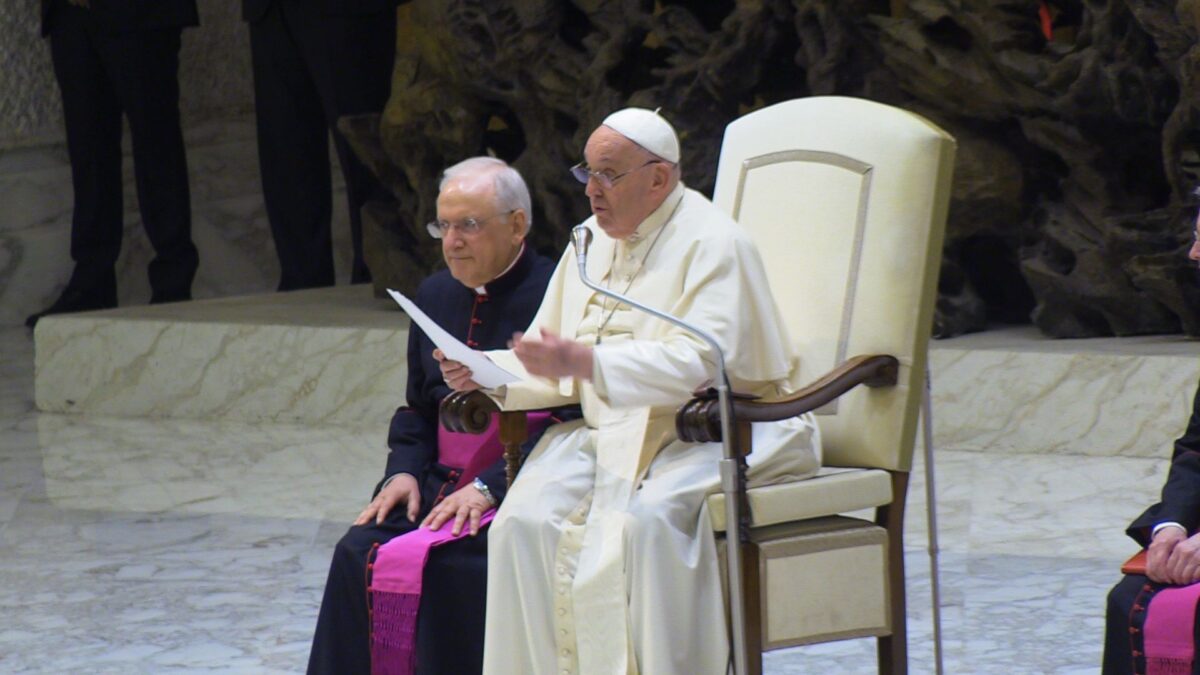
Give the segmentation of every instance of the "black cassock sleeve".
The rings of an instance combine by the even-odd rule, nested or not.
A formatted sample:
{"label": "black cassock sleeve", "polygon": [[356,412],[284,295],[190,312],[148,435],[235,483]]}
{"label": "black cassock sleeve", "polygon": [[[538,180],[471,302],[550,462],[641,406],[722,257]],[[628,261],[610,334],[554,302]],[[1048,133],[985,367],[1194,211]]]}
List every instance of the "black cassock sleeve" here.
{"label": "black cassock sleeve", "polygon": [[1132,523],[1126,533],[1144,546],[1148,545],[1151,531],[1156,524],[1164,522],[1178,522],[1186,528],[1190,534],[1195,532],[1200,524],[1200,388],[1198,388],[1193,406],[1193,411],[1185,433],[1175,442],[1171,465],[1166,482],[1162,490],[1160,502],[1151,507]]}
{"label": "black cassock sleeve", "polygon": [[387,478],[399,473],[409,473],[421,482],[428,467],[436,458],[438,401],[450,391],[441,378],[439,369],[434,377],[427,370],[424,352],[432,353],[433,346],[420,329],[413,325],[410,330],[407,350],[408,370],[406,397],[409,404],[396,409],[390,424],[387,440],[389,450],[383,480],[376,486],[375,493],[379,491]]}

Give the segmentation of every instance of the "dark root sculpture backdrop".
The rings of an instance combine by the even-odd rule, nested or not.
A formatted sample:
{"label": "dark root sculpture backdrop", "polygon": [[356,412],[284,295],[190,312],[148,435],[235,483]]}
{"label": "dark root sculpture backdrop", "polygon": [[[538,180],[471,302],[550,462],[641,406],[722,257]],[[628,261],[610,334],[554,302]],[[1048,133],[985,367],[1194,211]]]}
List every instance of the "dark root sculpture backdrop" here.
{"label": "dark root sculpture backdrop", "polygon": [[1048,336],[1073,337],[1183,332],[1200,336],[1200,292],[1194,266],[1187,264],[1200,166],[1200,56],[1196,44],[1200,0],[1017,1],[991,0],[513,0],[420,0],[401,7],[392,97],[382,117],[342,119],[357,149],[390,186],[397,202],[368,205],[367,259],[378,284],[410,289],[441,261],[437,245],[425,235],[423,224],[434,217],[439,170],[470,155],[492,154],[513,163],[526,177],[534,197],[533,245],[554,257],[563,250],[569,228],[589,215],[585,197],[566,169],[578,161],[587,135],[609,112],[627,105],[660,108],[681,134],[685,182],[710,195],[724,126],[739,115],[780,100],[809,95],[855,95],[907,108],[924,115],[956,136],[960,143],[935,330],[941,337],[981,329],[989,322],[1032,322]]}

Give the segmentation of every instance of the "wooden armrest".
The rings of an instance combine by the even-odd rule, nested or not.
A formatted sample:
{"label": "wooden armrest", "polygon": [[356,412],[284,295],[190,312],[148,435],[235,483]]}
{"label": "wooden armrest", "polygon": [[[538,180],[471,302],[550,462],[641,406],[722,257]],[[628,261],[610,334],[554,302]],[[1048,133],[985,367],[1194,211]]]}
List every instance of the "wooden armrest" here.
{"label": "wooden armrest", "polygon": [[[897,383],[899,362],[895,357],[888,355],[861,355],[849,359],[813,383],[781,400],[767,402],[752,400],[742,396],[733,396],[732,401],[733,414],[738,421],[747,422],[777,421],[797,416],[821,407],[860,384],[870,387],[893,386]],[[716,442],[721,440],[719,401],[714,390],[709,390],[682,405],[676,416],[676,427],[679,438],[689,442]]]}
{"label": "wooden armrest", "polygon": [[439,419],[444,428],[453,432],[476,434],[482,434],[489,427],[491,414],[499,411],[498,404],[481,391],[456,391],[443,398],[439,408]]}
{"label": "wooden armrest", "polygon": [[526,440],[528,436],[525,411],[501,411],[498,405],[488,396],[479,390],[467,392],[453,392],[444,398],[439,407],[439,419],[444,428],[453,432],[476,434],[482,434],[489,428],[492,413],[499,413],[499,439],[504,449],[504,455],[506,462],[506,477],[509,486],[514,481],[522,463],[521,446]]}
{"label": "wooden armrest", "polygon": [[1147,575],[1147,562],[1148,552],[1145,548],[1136,553],[1123,563],[1120,569],[1122,574],[1131,575]]}

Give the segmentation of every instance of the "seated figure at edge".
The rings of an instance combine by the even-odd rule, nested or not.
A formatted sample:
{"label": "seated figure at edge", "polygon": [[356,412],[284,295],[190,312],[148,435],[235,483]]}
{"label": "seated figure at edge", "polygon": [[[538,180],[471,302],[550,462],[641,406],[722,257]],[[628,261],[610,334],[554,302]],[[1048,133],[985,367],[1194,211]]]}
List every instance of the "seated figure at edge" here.
{"label": "seated figure at edge", "polygon": [[[581,282],[572,249],[561,258],[534,322],[509,350],[488,353],[497,364],[525,375],[525,380],[489,392],[505,409],[532,409],[581,402],[585,418],[549,428],[531,453],[490,529],[484,672],[493,674],[590,673],[652,673],[725,674],[730,654],[715,541],[704,498],[717,490],[721,445],[684,443],[675,437],[675,411],[698,388],[717,377],[716,356],[704,342],[688,332],[592,292]],[[588,138],[582,163],[571,170],[583,184],[594,215],[584,223],[595,235],[587,265],[589,278],[709,331],[724,348],[732,389],[773,399],[798,389],[798,362],[772,297],[759,253],[746,232],[726,214],[681,182],[679,143],[673,127],[653,111],[631,108],[611,114]],[[749,479],[758,484],[811,476],[819,467],[819,436],[811,415],[754,427]],[[443,359],[442,370],[448,384],[459,391],[479,388],[463,364]]]}
{"label": "seated figure at edge", "polygon": [[[1200,440],[1200,387],[1195,396],[1192,415],[1183,436],[1175,442],[1169,474],[1161,492],[1161,501],[1148,509],[1127,527],[1127,534],[1147,549],[1146,575],[1127,574],[1108,594],[1103,670],[1104,675],[1122,675],[1148,672],[1142,631],[1146,616],[1145,610],[1158,590],[1174,586],[1185,586],[1200,582]],[[1193,229],[1194,241],[1187,256],[1200,264],[1200,216]],[[1194,659],[1190,672],[1200,674],[1200,659]],[[1196,647],[1200,647],[1200,639],[1193,638]]]}
{"label": "seated figure at edge", "polygon": [[[368,553],[375,547],[432,522],[470,535],[430,550],[415,632],[418,673],[478,673],[481,667],[486,573],[486,537],[478,536],[481,515],[503,499],[507,490],[503,457],[480,467],[473,481],[470,458],[447,455],[449,444],[439,440],[438,406],[451,390],[442,379],[431,340],[413,323],[409,333],[407,404],[396,411],[389,427],[385,477],[376,488],[373,498],[335,547],[310,654],[308,673],[365,673],[371,670],[366,572]],[[438,220],[429,224],[430,234],[440,239],[448,270],[437,271],[422,283],[413,301],[453,336],[476,348],[501,348],[515,331],[527,326],[541,300],[554,265],[524,244],[531,222],[530,194],[519,173],[499,159],[477,156],[444,170],[437,201]]]}

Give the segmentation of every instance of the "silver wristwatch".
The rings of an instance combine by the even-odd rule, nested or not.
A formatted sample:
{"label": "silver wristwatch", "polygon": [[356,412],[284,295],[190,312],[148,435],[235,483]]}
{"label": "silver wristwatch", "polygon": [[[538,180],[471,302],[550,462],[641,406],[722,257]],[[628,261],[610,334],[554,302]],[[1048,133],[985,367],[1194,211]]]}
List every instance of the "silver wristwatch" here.
{"label": "silver wristwatch", "polygon": [[496,506],[498,502],[486,484],[479,477],[475,477],[472,484],[489,502],[492,506]]}

